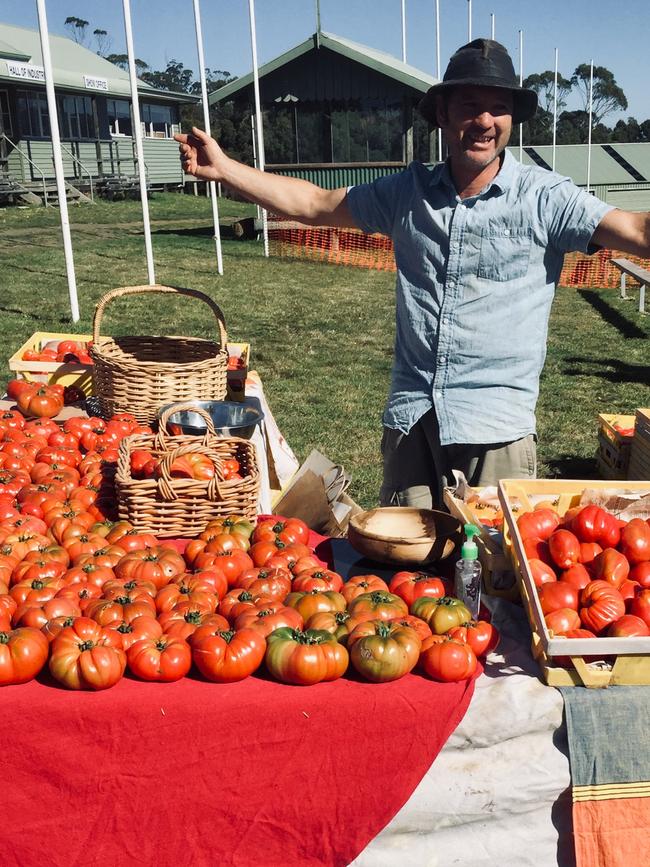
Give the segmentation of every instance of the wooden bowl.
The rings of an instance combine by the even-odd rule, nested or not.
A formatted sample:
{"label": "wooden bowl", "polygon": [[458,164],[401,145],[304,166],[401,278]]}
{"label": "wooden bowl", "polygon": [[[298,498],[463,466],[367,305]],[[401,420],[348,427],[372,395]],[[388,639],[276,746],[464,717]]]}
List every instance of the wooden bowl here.
{"label": "wooden bowl", "polygon": [[355,550],[374,561],[395,564],[421,564],[442,560],[450,556],[461,540],[462,530],[461,522],[447,513],[440,511],[407,507],[380,507],[354,515],[350,520],[348,528],[348,540]]}

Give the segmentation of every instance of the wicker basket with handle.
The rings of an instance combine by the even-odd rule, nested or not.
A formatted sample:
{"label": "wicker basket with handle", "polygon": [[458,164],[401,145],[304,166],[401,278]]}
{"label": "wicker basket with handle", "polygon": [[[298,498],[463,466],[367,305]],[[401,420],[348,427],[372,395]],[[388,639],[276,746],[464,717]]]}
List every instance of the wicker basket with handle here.
{"label": "wicker basket with handle", "polygon": [[[133,435],[120,442],[117,470],[115,481],[120,519],[130,521],[138,531],[169,538],[194,536],[203,531],[210,520],[234,514],[242,515],[251,520],[257,515],[260,481],[255,445],[248,440],[233,437],[227,438],[216,435],[211,417],[195,404],[175,404],[161,415],[158,434]],[[216,471],[214,478],[207,481],[184,478],[172,478],[170,471],[174,460],[192,452],[207,455],[214,464]],[[206,421],[207,429],[204,437],[186,436],[168,436],[166,424],[170,415],[181,410],[191,410],[200,414]],[[144,449],[151,452],[154,458],[160,462],[160,479],[134,479],[131,474],[131,453],[137,449]],[[240,463],[242,479],[223,479],[222,461],[233,457]]]}
{"label": "wicker basket with handle", "polygon": [[[227,387],[227,335],[222,311],[211,298],[198,290],[160,285],[123,287],[110,291],[100,300],[95,310],[93,326],[93,343],[90,352],[94,362],[93,373],[94,392],[98,399],[100,414],[108,418],[116,412],[131,412],[141,423],[150,424],[156,420],[159,409],[166,404],[190,400],[220,400],[225,398]],[[217,322],[218,341],[200,338],[171,336],[134,336],[102,337],[100,333],[105,309],[111,301],[125,296],[150,293],[195,297],[202,301],[209,307]]]}

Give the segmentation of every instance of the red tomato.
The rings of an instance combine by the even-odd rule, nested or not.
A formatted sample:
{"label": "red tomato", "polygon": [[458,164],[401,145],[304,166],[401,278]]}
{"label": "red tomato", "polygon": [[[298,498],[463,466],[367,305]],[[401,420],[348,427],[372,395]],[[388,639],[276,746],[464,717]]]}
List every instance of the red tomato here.
{"label": "red tomato", "polygon": [[263,661],[266,650],[266,640],[257,630],[246,628],[225,631],[206,626],[198,628],[192,635],[190,640],[194,664],[206,679],[219,683],[230,683],[242,680],[257,670]]}
{"label": "red tomato", "polygon": [[558,581],[544,584],[538,591],[542,612],[548,614],[556,610],[563,608],[570,608],[577,611],[579,599],[579,591],[576,587],[565,581]]}
{"label": "red tomato", "polygon": [[455,682],[469,678],[474,674],[477,666],[476,656],[469,645],[453,639],[445,639],[445,640],[433,643],[421,654],[419,662],[421,668],[431,677],[435,680],[446,682]]}
{"label": "red tomato", "polygon": [[636,594],[629,602],[628,607],[628,613],[638,616],[650,627],[650,590],[640,589]]}
{"label": "red tomato", "polygon": [[53,677],[65,686],[72,689],[86,689],[99,690],[108,688],[116,684],[122,678],[126,665],[126,656],[121,647],[119,636],[105,629],[86,616],[75,619],[72,625],[62,629],[52,642],[49,668]]}
{"label": "red tomato", "polygon": [[449,637],[463,641],[471,647],[477,657],[485,656],[489,652],[497,647],[500,639],[499,631],[488,621],[471,621],[460,626],[454,627],[447,633]]}
{"label": "red tomato", "polygon": [[580,510],[573,518],[571,524],[571,529],[581,543],[595,543],[600,542],[601,537],[605,531],[605,511],[601,508],[595,505],[587,505]]}
{"label": "red tomato", "polygon": [[592,566],[592,574],[595,579],[605,580],[617,588],[628,578],[630,570],[630,565],[626,557],[614,548],[607,548],[594,559]]}
{"label": "red tomato", "polygon": [[577,563],[580,555],[580,543],[573,533],[564,529],[554,531],[548,541],[550,555],[552,560],[560,569],[565,570]]}
{"label": "red tomato", "polygon": [[[36,391],[38,387],[38,384],[29,382],[27,380],[19,379],[9,380],[6,386],[7,395],[11,400],[16,401],[20,394],[27,391]],[[37,359],[28,359],[32,361]]]}
{"label": "red tomato", "polygon": [[632,614],[626,614],[610,625],[606,632],[607,636],[614,637],[641,636],[646,636],[650,635],[650,629],[644,620],[639,617]]}
{"label": "red tomato", "polygon": [[603,550],[600,544],[593,542],[589,543],[581,543],[580,546],[579,563],[587,566],[588,567],[599,553]]}
{"label": "red tomato", "polygon": [[627,558],[630,564],[633,565],[650,560],[650,526],[643,520],[639,518],[632,518],[621,531],[620,550]]}
{"label": "red tomato", "polygon": [[548,629],[555,635],[565,635],[568,631],[579,629],[581,622],[577,611],[571,608],[559,608],[545,615],[545,622]]}
{"label": "red tomato", "polygon": [[60,413],[63,407],[63,397],[47,386],[42,386],[33,391],[27,391],[23,390],[16,399],[17,404],[22,413],[26,416],[52,418]]}
{"label": "red tomato", "polygon": [[301,572],[294,577],[292,589],[295,591],[328,590],[339,592],[343,585],[342,577],[337,573],[326,568],[316,567]]}
{"label": "red tomato", "polygon": [[625,603],[620,593],[611,583],[603,580],[593,580],[581,591],[579,615],[584,626],[597,634],[601,633],[611,624],[625,614]]}
{"label": "red tomato", "polygon": [[127,663],[132,674],[137,678],[148,681],[171,682],[179,680],[185,676],[190,670],[192,661],[192,654],[189,644],[184,639],[164,634],[157,637],[143,638],[133,644],[126,651]]}
{"label": "red tomato", "polygon": [[427,596],[438,598],[445,596],[446,588],[441,578],[420,572],[399,571],[395,574],[388,585],[389,592],[398,596],[404,600],[409,608],[416,599],[422,596]]}
{"label": "red tomato", "polygon": [[39,629],[25,627],[7,631],[0,631],[0,686],[25,683],[33,679],[41,670],[47,660],[49,645],[47,639]]}
{"label": "red tomato", "polygon": [[635,564],[630,571],[629,575],[629,579],[636,582],[644,588],[650,588],[650,561],[642,561],[642,562]]}
{"label": "red tomato", "polygon": [[539,560],[549,565],[553,566],[553,562],[549,550],[548,542],[536,537],[530,537],[523,541],[524,552],[529,560],[534,559]]}
{"label": "red tomato", "polygon": [[388,586],[385,581],[378,576],[371,574],[365,575],[358,575],[348,579],[342,587],[341,592],[348,604],[358,596],[375,591],[381,591],[388,592]]}
{"label": "red tomato", "polygon": [[517,520],[517,526],[523,541],[530,538],[538,538],[545,542],[557,528],[560,522],[560,518],[556,511],[549,508],[541,508],[522,514]]}
{"label": "red tomato", "polygon": [[590,575],[586,568],[581,564],[577,563],[561,573],[559,577],[559,581],[569,583],[578,590],[580,590],[588,584],[591,579]]}
{"label": "red tomato", "polygon": [[607,512],[605,512],[605,527],[603,532],[600,537],[599,542],[603,548],[610,547],[617,547],[620,540],[620,527],[618,519],[614,516]]}
{"label": "red tomato", "polygon": [[530,558],[528,563],[533,580],[536,587],[540,588],[543,584],[556,581],[557,577],[551,566],[536,558]]}

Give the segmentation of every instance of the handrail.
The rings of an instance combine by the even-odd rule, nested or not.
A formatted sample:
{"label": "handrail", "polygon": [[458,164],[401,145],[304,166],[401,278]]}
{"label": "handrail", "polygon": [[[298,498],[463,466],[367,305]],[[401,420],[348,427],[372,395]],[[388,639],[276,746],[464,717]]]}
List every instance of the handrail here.
{"label": "handrail", "polygon": [[48,203],[46,181],[44,173],[24,152],[23,150],[4,133],[0,133],[0,137],[6,141],[20,154],[21,158],[27,160],[31,167],[37,171],[41,175],[43,186],[44,205],[48,208]]}
{"label": "handrail", "polygon": [[61,142],[60,143],[61,149],[63,150],[72,158],[74,162],[78,164],[82,171],[87,174],[89,178],[90,188],[90,193],[91,201],[94,202],[94,198],[92,176],[89,170],[73,152],[69,149]]}

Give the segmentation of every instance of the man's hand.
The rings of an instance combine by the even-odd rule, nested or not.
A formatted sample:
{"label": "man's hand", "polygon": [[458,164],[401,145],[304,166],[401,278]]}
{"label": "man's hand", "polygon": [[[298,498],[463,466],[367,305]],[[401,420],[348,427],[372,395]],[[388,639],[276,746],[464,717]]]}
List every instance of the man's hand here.
{"label": "man's hand", "polygon": [[191,134],[177,134],[173,137],[180,143],[179,150],[184,171],[202,180],[219,182],[223,179],[223,165],[228,159],[216,141],[200,129],[193,127]]}

